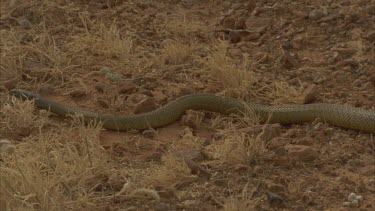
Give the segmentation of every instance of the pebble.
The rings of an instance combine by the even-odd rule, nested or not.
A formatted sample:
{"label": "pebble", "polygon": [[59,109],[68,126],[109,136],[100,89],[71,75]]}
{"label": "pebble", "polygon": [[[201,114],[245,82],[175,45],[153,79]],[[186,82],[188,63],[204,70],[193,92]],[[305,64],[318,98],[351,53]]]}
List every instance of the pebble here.
{"label": "pebble", "polygon": [[18,22],[21,27],[25,29],[30,29],[32,28],[32,24],[31,23],[28,19],[24,18],[21,18]]}
{"label": "pebble", "polygon": [[310,162],[316,160],[319,156],[318,150],[315,148],[309,146],[299,145],[293,145],[289,144],[284,147],[287,151],[289,159],[297,161]]}
{"label": "pebble", "polygon": [[130,82],[122,84],[119,88],[119,93],[122,94],[126,94],[135,90],[136,89],[136,85],[133,83]]}
{"label": "pebble", "polygon": [[95,85],[95,89],[100,92],[104,92],[105,86],[105,84],[98,82],[100,83],[96,83]]}
{"label": "pebble", "polygon": [[14,89],[17,85],[19,80],[16,78],[12,79],[11,79],[3,82],[4,87],[8,90]]}
{"label": "pebble", "polygon": [[317,86],[315,84],[311,84],[303,91],[302,96],[302,100],[303,104],[307,104],[316,101],[317,97],[318,97],[319,93]]}
{"label": "pebble", "polygon": [[318,20],[326,16],[327,15],[325,11],[324,13],[324,11],[319,9],[314,9],[316,10],[312,10],[309,14],[308,17],[310,18],[308,19],[314,20]]}
{"label": "pebble", "polygon": [[367,39],[371,42],[375,42],[375,31],[371,31],[373,32],[368,33],[366,37],[367,37]]}
{"label": "pebble", "polygon": [[156,109],[157,105],[154,99],[155,98],[147,98],[136,104],[136,105],[134,109],[134,113],[136,114],[145,113]]}
{"label": "pebble", "polygon": [[86,92],[83,90],[76,89],[78,90],[74,90],[69,93],[69,95],[76,98],[86,96]]}

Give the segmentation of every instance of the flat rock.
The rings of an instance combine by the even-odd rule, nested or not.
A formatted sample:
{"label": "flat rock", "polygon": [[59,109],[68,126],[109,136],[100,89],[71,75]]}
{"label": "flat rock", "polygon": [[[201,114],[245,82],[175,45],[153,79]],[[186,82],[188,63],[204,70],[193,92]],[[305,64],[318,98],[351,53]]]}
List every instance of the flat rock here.
{"label": "flat rock", "polygon": [[309,146],[301,145],[295,145],[289,144],[284,147],[287,151],[289,159],[296,161],[310,162],[315,160],[318,158],[319,154],[317,149]]}

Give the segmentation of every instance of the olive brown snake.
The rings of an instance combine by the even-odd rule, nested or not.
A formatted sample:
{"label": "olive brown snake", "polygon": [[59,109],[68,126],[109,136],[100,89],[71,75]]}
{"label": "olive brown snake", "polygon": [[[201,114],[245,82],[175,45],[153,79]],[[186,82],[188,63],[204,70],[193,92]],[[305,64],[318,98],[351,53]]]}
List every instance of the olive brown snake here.
{"label": "olive brown snake", "polygon": [[104,129],[119,130],[125,130],[155,128],[167,125],[177,120],[184,114],[186,110],[202,110],[215,112],[223,114],[237,113],[242,114],[247,108],[251,108],[260,117],[261,123],[267,122],[271,123],[290,124],[294,123],[311,122],[317,118],[334,125],[349,129],[358,130],[373,133],[375,133],[375,111],[352,107],[345,105],[320,103],[300,105],[291,105],[269,106],[260,104],[250,103],[245,104],[241,101],[233,98],[223,97],[216,96],[212,94],[194,94],[186,95],[176,99],[160,108],[153,111],[141,114],[123,116],[119,115],[102,114],[68,106],[59,103],[48,99],[29,91],[21,89],[12,89],[9,94],[22,99],[35,100],[35,105],[43,109],[47,109],[56,114],[61,115],[82,115],[85,122],[92,121],[100,121]]}

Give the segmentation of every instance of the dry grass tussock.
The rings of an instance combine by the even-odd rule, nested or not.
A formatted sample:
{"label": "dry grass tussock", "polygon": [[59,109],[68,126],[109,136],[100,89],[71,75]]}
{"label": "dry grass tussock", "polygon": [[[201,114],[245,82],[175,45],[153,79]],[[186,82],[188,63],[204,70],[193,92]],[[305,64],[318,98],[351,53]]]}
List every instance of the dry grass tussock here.
{"label": "dry grass tussock", "polygon": [[226,200],[222,206],[223,207],[222,211],[231,211],[250,210],[255,210],[257,209],[257,205],[259,204],[261,199],[253,197],[254,190],[250,192],[249,193],[248,187],[248,183],[239,194],[231,194],[231,196]]}
{"label": "dry grass tussock", "polygon": [[[114,172],[121,173],[120,169],[116,170],[109,160],[106,154],[99,144],[99,135],[100,127],[92,126],[85,126],[76,118],[71,127],[65,128],[58,128],[48,131],[40,131],[36,134],[28,137],[14,147],[14,151],[11,155],[3,157],[2,165],[0,166],[1,198],[6,200],[1,205],[1,209],[40,209],[44,210],[65,209],[91,206],[96,197],[94,190],[98,184],[105,182]],[[19,124],[23,122],[27,125],[32,122],[42,127],[44,123],[38,123],[39,119],[45,119],[40,115],[30,116],[32,106],[30,102],[22,102],[11,108],[7,107],[3,124],[10,125],[14,124],[10,121],[16,120]]]}

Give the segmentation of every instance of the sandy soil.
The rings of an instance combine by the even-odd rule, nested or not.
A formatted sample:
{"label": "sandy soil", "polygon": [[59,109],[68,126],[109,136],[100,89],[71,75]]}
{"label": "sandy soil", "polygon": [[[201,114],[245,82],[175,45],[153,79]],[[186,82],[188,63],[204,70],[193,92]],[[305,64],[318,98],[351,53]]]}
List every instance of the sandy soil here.
{"label": "sandy soil", "polygon": [[372,134],[337,127],[318,121],[295,125],[260,125],[252,115],[241,117],[189,110],[180,121],[165,127],[141,131],[118,132],[105,130],[96,125],[83,125],[78,118],[62,118],[35,108],[31,101],[21,101],[9,96],[8,91],[14,88],[24,88],[65,104],[103,113],[122,114],[141,113],[155,109],[182,95],[189,93],[212,93],[265,104],[299,104],[317,102],[345,104],[375,110],[375,65],[374,61],[375,23],[375,2],[371,0],[265,1],[201,1],[195,0],[153,1],[131,0],[127,1],[43,0],[0,0],[1,70],[0,87],[0,210],[299,210],[375,210],[375,142]]}

